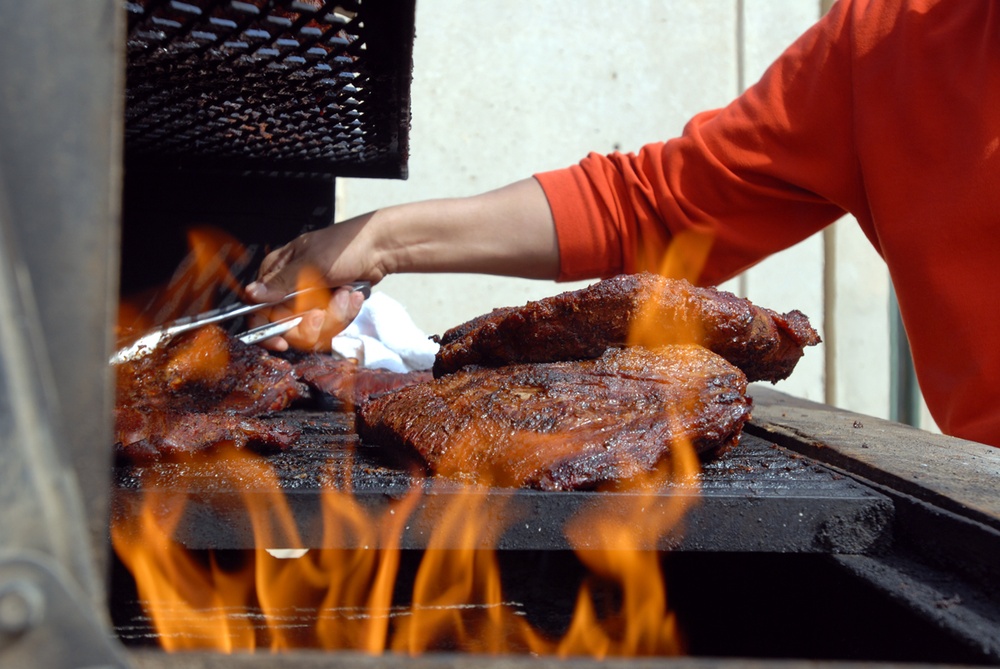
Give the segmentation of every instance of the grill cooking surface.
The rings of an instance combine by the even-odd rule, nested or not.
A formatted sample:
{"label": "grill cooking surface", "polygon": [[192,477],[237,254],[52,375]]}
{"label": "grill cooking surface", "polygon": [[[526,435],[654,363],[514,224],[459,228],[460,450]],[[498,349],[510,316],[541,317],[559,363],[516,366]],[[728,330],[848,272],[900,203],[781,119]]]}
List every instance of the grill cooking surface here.
{"label": "grill cooking surface", "polygon": [[[892,516],[892,504],[880,495],[805,458],[752,435],[744,434],[740,445],[721,458],[705,465],[697,486],[673,485],[652,496],[646,513],[666,513],[674,495],[691,496],[694,503],[684,518],[685,529],[661,540],[661,549],[724,551],[866,552],[883,540]],[[268,456],[298,524],[304,544],[310,547],[332,547],[321,535],[319,498],[324,488],[342,488],[348,481],[358,502],[376,513],[417,485],[426,489],[402,542],[402,548],[424,548],[440,502],[462,490],[455,482],[429,479],[376,446],[359,445],[350,414],[298,410],[281,414],[286,420],[293,419],[304,431],[297,448]],[[187,494],[188,512],[175,537],[192,549],[253,549],[253,532],[240,495],[246,490],[252,495],[267,494],[264,482],[245,477],[237,490],[211,471],[183,463],[156,463],[142,467],[117,467],[114,513],[135,513],[142,496],[142,476],[151,477],[145,487]],[[612,505],[626,504],[635,498],[627,493],[589,492],[543,492],[528,490],[483,489],[494,512],[489,520],[504,529],[499,545],[501,549],[568,549],[562,530],[568,518],[595,500]]]}
{"label": "grill cooking surface", "polygon": [[412,0],[371,3],[360,0],[231,1],[227,0],[137,0],[125,3],[128,11],[126,134],[127,160],[162,168],[170,165],[228,169],[301,171],[387,177],[405,177],[414,10]]}
{"label": "grill cooking surface", "polygon": [[[754,393],[756,419],[734,450],[703,467],[696,486],[674,485],[643,499],[642,514],[665,512],[681,495],[691,502],[678,535],[664,538],[658,547],[676,549],[660,558],[669,586],[669,602],[689,640],[693,657],[807,657],[819,659],[994,665],[1000,657],[999,614],[996,604],[998,534],[990,527],[965,516],[980,513],[951,496],[952,512],[919,500],[913,493],[942,499],[936,471],[974,483],[973,490],[995,483],[996,450],[757,389]],[[387,460],[379,446],[359,446],[349,414],[298,410],[281,414],[303,426],[301,444],[294,451],[268,456],[308,548],[352,547],[350,542],[328,543],[317,529],[320,491],[351,479],[357,501],[373,512],[413,487],[434,488],[417,501],[415,513],[407,518],[390,618],[408,616],[413,583],[428,544],[429,528],[442,525],[441,502],[467,503],[454,484],[429,480]],[[504,605],[554,637],[566,632],[577,591],[589,572],[569,548],[562,530],[575,513],[599,498],[609,516],[635,498],[623,493],[510,491],[484,490],[488,518],[482,522],[484,535],[501,528],[498,554]],[[113,507],[115,514],[135,514],[141,492],[140,475],[156,474],[152,488],[181,495],[190,505],[174,536],[195,551],[195,557],[241,568],[253,560],[271,560],[254,548],[248,520],[236,501],[240,489],[269,502],[262,481],[245,476],[236,484],[224,484],[214,469],[199,471],[188,465],[159,463],[140,468],[118,467]],[[115,588],[115,631],[130,643],[151,643],[157,637],[127,581]],[[277,614],[281,634],[303,632],[307,641],[316,621],[357,620],[357,607],[295,608]],[[851,470],[875,462],[889,463],[882,474],[912,481],[904,494]],[[246,621],[265,639],[276,621],[265,622],[252,602],[246,610],[219,612]],[[598,588],[592,592],[597,611],[616,611],[619,590]],[[176,497],[158,507],[169,515]],[[317,561],[340,551],[314,552]],[[224,549],[208,557],[198,549]],[[907,458],[890,457],[903,448]],[[468,601],[454,607],[466,612]]]}

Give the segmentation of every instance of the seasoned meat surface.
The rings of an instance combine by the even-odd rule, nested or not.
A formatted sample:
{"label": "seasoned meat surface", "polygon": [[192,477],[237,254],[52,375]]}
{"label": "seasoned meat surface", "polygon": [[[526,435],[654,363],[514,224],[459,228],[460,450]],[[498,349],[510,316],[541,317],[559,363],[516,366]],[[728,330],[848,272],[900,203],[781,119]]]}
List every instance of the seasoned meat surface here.
{"label": "seasoned meat surface", "polygon": [[640,343],[650,346],[680,343],[702,344],[740,368],[751,381],[778,381],[788,376],[803,353],[803,348],[821,342],[805,315],[797,311],[781,314],[755,305],[728,292],[692,286],[689,282],[644,273],[613,277],[586,288],[527,303],[524,307],[499,308],[444,333],[433,371],[439,377],[469,365],[496,366],[512,363],[543,362],[597,358],[609,347]]}
{"label": "seasoned meat surface", "polygon": [[115,436],[117,453],[135,461],[186,455],[205,451],[223,442],[240,448],[250,446],[262,451],[293,447],[300,432],[275,416],[260,421],[257,416],[275,413],[308,399],[331,398],[334,410],[354,406],[367,397],[432,378],[429,371],[406,374],[360,368],[355,361],[334,359],[331,355],[315,353],[288,353],[285,360],[257,346],[246,345],[217,326],[206,326],[176,338],[164,347],[138,359],[117,366]]}
{"label": "seasoned meat surface", "polygon": [[331,355],[315,353],[292,353],[287,356],[292,361],[295,376],[304,382],[317,393],[332,400],[329,404],[336,408],[355,407],[365,400],[413,384],[428,381],[433,377],[430,370],[407,372],[403,373],[380,369],[371,369],[362,367],[354,360],[335,359]]}
{"label": "seasoned meat surface", "polygon": [[292,364],[268,354],[263,348],[244,344],[217,326],[209,325],[178,337],[167,345],[135,360],[117,366],[115,429],[117,453],[136,460],[203,451],[223,441],[241,447],[251,444],[273,448],[285,448],[295,440],[296,432],[255,420],[253,416],[282,410],[301,397],[308,388],[294,377]]}
{"label": "seasoned meat surface", "polygon": [[117,366],[116,407],[158,407],[175,411],[222,411],[244,415],[252,415],[281,410],[303,395],[307,388],[294,377],[292,364],[269,354],[264,348],[244,344],[216,325],[209,325],[179,336],[167,345],[135,360]]}
{"label": "seasoned meat surface", "polygon": [[721,450],[735,444],[750,414],[751,402],[745,395],[746,377],[740,370],[700,345],[671,345],[653,351],[639,346],[609,349],[600,357],[591,360],[511,365],[494,368],[469,367],[430,382],[407,387],[361,404],[357,429],[365,442],[415,452],[434,474],[471,478],[478,483],[511,487],[533,487],[548,490],[587,489],[652,470],[680,439],[690,442],[698,452]]}
{"label": "seasoned meat surface", "polygon": [[119,453],[134,461],[142,461],[168,457],[191,455],[213,448],[222,442],[241,448],[251,445],[268,449],[285,449],[292,445],[301,432],[279,422],[266,422],[254,417],[221,412],[204,413],[196,412],[180,412],[162,408],[120,408],[115,413],[116,444]]}

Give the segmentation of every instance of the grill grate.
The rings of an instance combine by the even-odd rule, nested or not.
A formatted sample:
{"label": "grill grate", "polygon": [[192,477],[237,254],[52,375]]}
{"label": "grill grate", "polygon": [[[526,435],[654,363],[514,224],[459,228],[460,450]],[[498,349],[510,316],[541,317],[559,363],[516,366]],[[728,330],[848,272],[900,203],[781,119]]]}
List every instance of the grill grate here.
{"label": "grill grate", "polygon": [[133,165],[149,163],[160,169],[173,166],[206,169],[324,173],[344,176],[405,177],[413,32],[413,0],[340,0],[334,3],[321,0],[141,0],[125,2],[128,19],[125,126],[126,160]]}
{"label": "grill grate", "polygon": [[[675,495],[699,500],[685,515],[684,530],[662,539],[660,548],[683,551],[865,553],[878,547],[892,519],[892,507],[884,497],[852,481],[759,438],[744,433],[739,446],[704,467],[697,484],[669,484],[649,499],[645,511],[652,515],[668,512]],[[302,429],[302,438],[291,450],[266,456],[281,484],[303,545],[315,548],[343,548],[344,537],[324,538],[321,497],[325,489],[350,489],[360,506],[382,513],[390,499],[402,497],[411,485],[424,487],[426,491],[400,543],[406,549],[425,549],[431,529],[439,523],[440,504],[469,491],[450,481],[424,479],[379,445],[359,444],[351,415],[327,411],[285,410],[274,417]],[[216,471],[181,462],[156,462],[132,467],[124,463],[116,469],[112,506],[114,515],[137,516],[145,491],[156,490],[186,499],[187,510],[173,537],[191,549],[252,549],[255,544],[253,525],[246,514],[244,498],[270,495],[268,482],[242,477],[238,490],[219,478]],[[549,492],[490,488],[480,491],[489,499],[490,517],[483,520],[482,537],[493,536],[487,525],[495,522],[501,550],[564,550],[570,547],[562,531],[568,519],[588,505],[601,500],[609,512],[634,501],[634,494],[609,492]]]}

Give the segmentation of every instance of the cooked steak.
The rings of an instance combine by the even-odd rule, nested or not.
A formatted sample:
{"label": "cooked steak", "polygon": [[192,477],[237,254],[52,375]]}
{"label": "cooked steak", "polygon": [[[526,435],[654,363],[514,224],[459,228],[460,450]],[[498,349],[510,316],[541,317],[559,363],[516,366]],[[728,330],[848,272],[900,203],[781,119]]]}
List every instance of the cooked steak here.
{"label": "cooked steak", "polygon": [[287,356],[293,363],[295,376],[304,382],[319,395],[332,401],[325,403],[334,408],[355,407],[365,400],[413,384],[428,381],[432,378],[430,370],[400,373],[382,369],[371,369],[362,367],[354,360],[336,359],[327,354],[295,352]]}
{"label": "cooked steak", "polygon": [[201,452],[223,442],[240,447],[251,445],[258,449],[283,449],[293,445],[300,433],[276,417],[260,420],[253,417],[278,412],[307,397],[331,399],[338,409],[353,407],[367,397],[432,378],[429,371],[404,374],[359,367],[355,361],[338,360],[327,354],[291,352],[282,359],[257,346],[246,345],[217,326],[207,326],[181,336],[143,357],[117,366],[115,433],[117,452],[133,460],[145,460]]}
{"label": "cooked steak", "polygon": [[[435,377],[450,373],[468,365],[498,366],[511,363],[536,362],[597,358],[609,347],[638,343],[655,346],[678,343],[702,344],[740,368],[751,381],[778,381],[788,376],[803,353],[803,348],[821,342],[805,315],[798,311],[781,314],[754,305],[749,301],[712,288],[698,288],[686,282],[646,273],[613,277],[580,290],[567,292],[518,307],[501,308],[445,332],[433,369]],[[645,339],[629,339],[639,332]]]}
{"label": "cooked steak", "polygon": [[700,345],[672,345],[653,351],[638,346],[608,349],[599,359],[515,365],[493,368],[468,367],[430,382],[407,387],[360,405],[358,431],[365,442],[417,453],[433,474],[467,477],[478,483],[512,487],[524,486],[552,490],[587,489],[652,470],[680,440],[690,442],[698,452],[717,451],[735,444],[750,413],[751,402],[745,395],[746,377],[740,370]]}
{"label": "cooked steak", "polygon": [[219,411],[245,415],[254,415],[284,409],[305,392],[307,388],[295,378],[291,364],[270,354],[262,348],[244,344],[216,325],[209,325],[179,336],[167,345],[135,360],[117,365],[116,407],[157,407],[172,411],[208,412]]}
{"label": "cooked steak", "polygon": [[220,412],[205,413],[172,411],[159,408],[119,408],[115,412],[116,447],[119,453],[135,461],[190,455],[213,448],[224,442],[240,448],[250,445],[272,449],[283,449],[292,445],[301,432],[279,422],[266,422],[257,418]]}
{"label": "cooked steak", "polygon": [[294,377],[292,364],[268,354],[263,348],[244,344],[217,326],[207,326],[180,336],[165,346],[135,360],[117,366],[115,436],[117,452],[132,459],[150,459],[158,456],[198,452],[223,441],[241,447],[251,444],[283,449],[293,442],[298,433],[277,425],[265,423],[250,417],[284,409],[308,390]]}

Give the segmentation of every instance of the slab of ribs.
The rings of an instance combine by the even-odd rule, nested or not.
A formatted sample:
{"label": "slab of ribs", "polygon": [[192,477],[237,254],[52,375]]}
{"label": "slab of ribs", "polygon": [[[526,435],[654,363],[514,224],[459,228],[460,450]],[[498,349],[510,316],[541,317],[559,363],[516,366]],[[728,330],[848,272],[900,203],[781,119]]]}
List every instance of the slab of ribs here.
{"label": "slab of ribs", "polygon": [[[619,276],[519,307],[500,308],[445,332],[432,370],[404,375],[357,368],[357,364],[314,353],[278,356],[237,341],[218,328],[206,327],[118,370],[116,433],[118,452],[138,460],[200,451],[220,441],[263,449],[294,448],[298,433],[262,416],[274,416],[319,392],[356,411],[357,430],[363,441],[414,459],[430,474],[499,486],[561,490],[603,488],[655,469],[681,441],[703,454],[719,453],[737,443],[752,406],[745,392],[748,381],[787,378],[806,348],[820,339],[801,312],[779,314],[731,294],[649,274]],[[643,323],[644,337],[634,335],[636,323]]]}
{"label": "slab of ribs", "polygon": [[[358,429],[362,439],[418,454],[431,472],[503,485],[558,490],[596,488],[653,470],[675,445],[684,442],[703,454],[719,453],[736,443],[752,406],[745,394],[747,379],[775,381],[788,377],[806,346],[818,344],[821,339],[801,312],[779,314],[728,293],[650,274],[623,275],[518,307],[500,308],[445,332],[433,369],[436,380],[388,394],[360,405]],[[635,326],[639,323],[649,347],[636,344]]]}
{"label": "slab of ribs", "polygon": [[441,340],[441,349],[433,367],[437,377],[470,364],[496,366],[501,364],[597,358],[609,347],[628,345],[638,324],[656,344],[693,343],[706,347],[740,368],[751,381],[777,381],[788,377],[803,354],[804,347],[820,343],[819,336],[799,310],[781,314],[754,305],[750,301],[716,289],[696,287],[687,282],[643,273],[613,277],[577,291],[567,292],[518,307],[501,308],[446,331]]}
{"label": "slab of ribs", "polygon": [[319,353],[298,353],[279,357],[258,346],[245,345],[218,326],[212,325],[179,336],[166,346],[116,368],[115,444],[118,455],[137,461],[195,454],[224,442],[237,447],[253,446],[259,450],[285,449],[294,446],[300,433],[293,421],[274,420],[282,411],[298,404],[321,402],[330,409],[351,408],[363,400],[405,385],[431,379],[430,372],[395,373],[382,370],[360,368],[354,360],[343,360]]}
{"label": "slab of ribs", "polygon": [[532,487],[547,490],[587,489],[624,480],[655,469],[674,444],[684,441],[699,451],[717,451],[735,444],[750,413],[745,374],[716,354],[696,345],[673,345],[652,351],[643,347],[609,348],[596,359],[545,363],[519,363],[495,368],[467,367],[434,380],[390,393],[361,405],[359,431],[365,441],[414,450],[436,474],[502,487]]}

